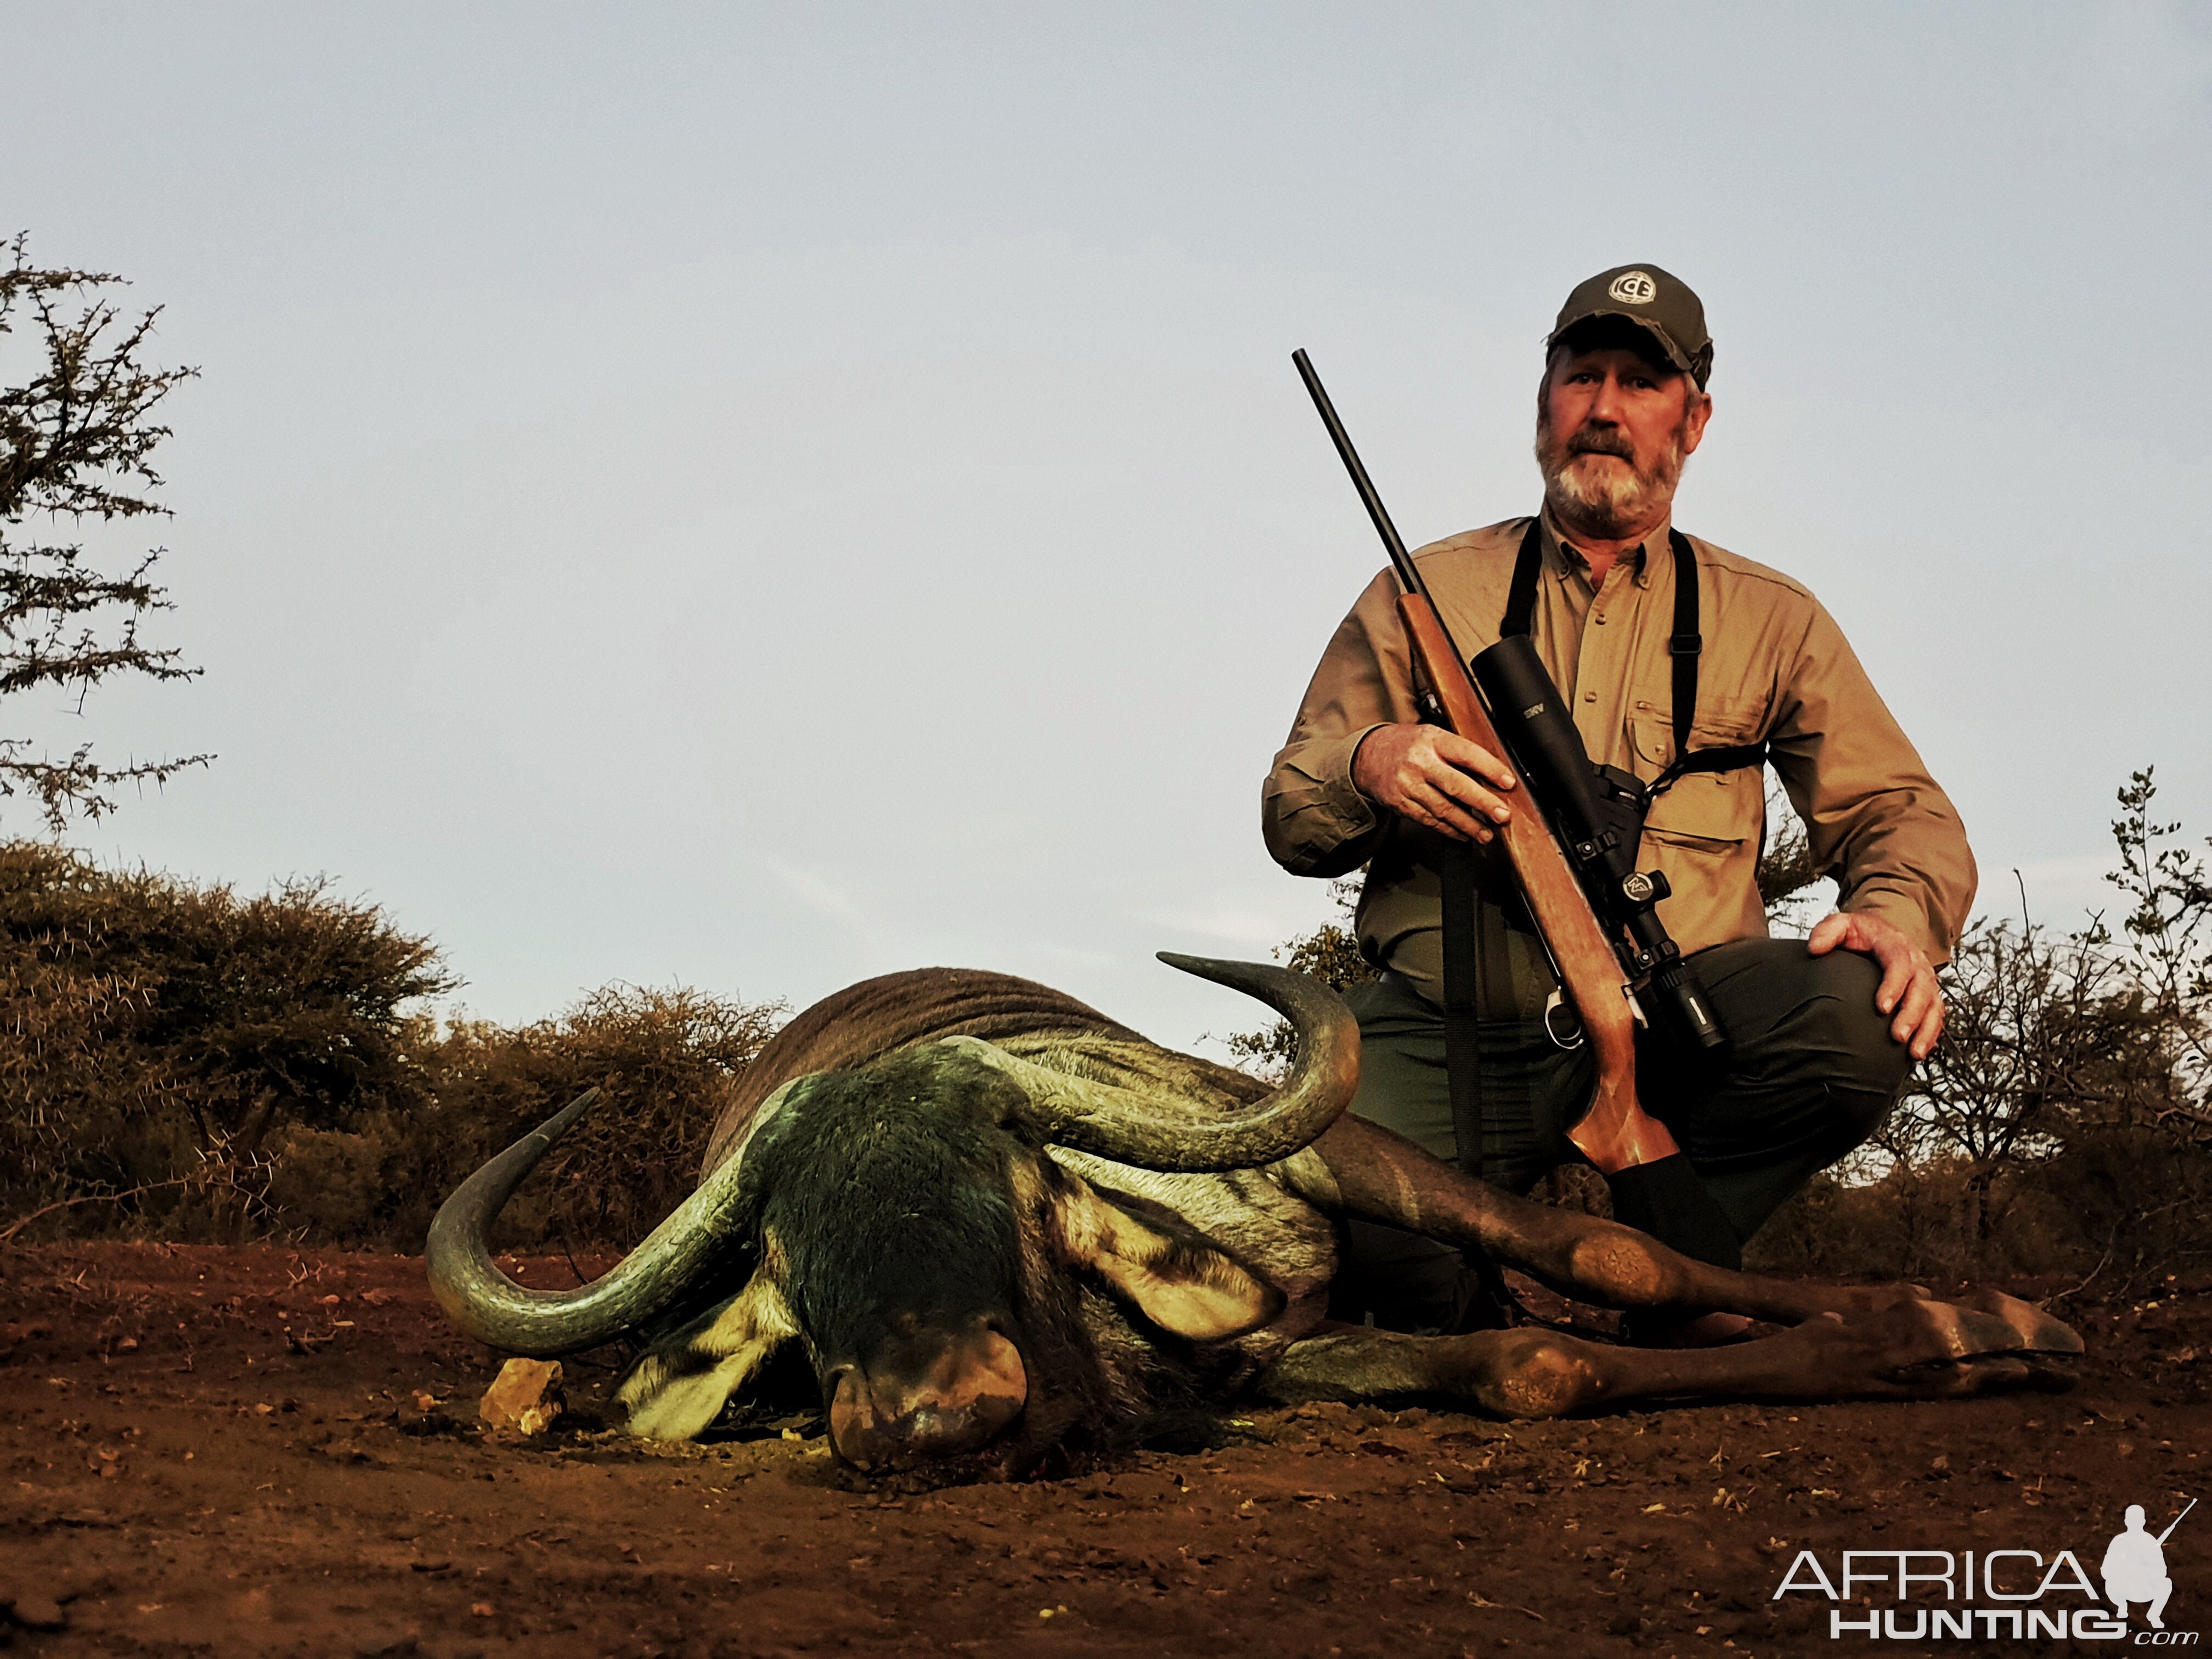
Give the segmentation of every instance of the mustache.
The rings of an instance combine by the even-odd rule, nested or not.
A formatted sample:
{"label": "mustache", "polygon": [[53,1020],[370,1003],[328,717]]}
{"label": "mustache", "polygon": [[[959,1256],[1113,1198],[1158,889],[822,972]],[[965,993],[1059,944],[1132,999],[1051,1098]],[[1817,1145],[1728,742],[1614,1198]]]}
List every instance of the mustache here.
{"label": "mustache", "polygon": [[1627,436],[1616,429],[1586,426],[1569,438],[1565,447],[1567,457],[1589,453],[1605,454],[1634,462],[1633,447]]}

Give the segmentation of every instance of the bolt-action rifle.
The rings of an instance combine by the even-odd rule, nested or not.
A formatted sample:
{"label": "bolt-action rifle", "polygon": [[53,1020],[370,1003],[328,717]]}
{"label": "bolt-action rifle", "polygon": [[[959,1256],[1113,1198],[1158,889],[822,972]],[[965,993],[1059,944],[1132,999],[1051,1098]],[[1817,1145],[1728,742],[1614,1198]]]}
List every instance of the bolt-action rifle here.
{"label": "bolt-action rifle", "polygon": [[1637,1096],[1635,1029],[1642,1016],[1638,991],[1650,993],[1696,1048],[1709,1052],[1726,1045],[1697,982],[1651,908],[1667,892],[1662,876],[1634,872],[1635,838],[1607,829],[1590,802],[1596,773],[1551,680],[1525,636],[1510,636],[1471,661],[1458,651],[1304,351],[1292,358],[1386,549],[1401,589],[1396,607],[1410,645],[1425,717],[1497,755],[1516,775],[1510,817],[1497,834],[1565,994],[1578,1017],[1598,1073],[1591,1104],[1567,1136],[1608,1182],[1617,1218],[1692,1255],[1734,1267],[1740,1261],[1740,1241],[1666,1127],[1646,1111]]}

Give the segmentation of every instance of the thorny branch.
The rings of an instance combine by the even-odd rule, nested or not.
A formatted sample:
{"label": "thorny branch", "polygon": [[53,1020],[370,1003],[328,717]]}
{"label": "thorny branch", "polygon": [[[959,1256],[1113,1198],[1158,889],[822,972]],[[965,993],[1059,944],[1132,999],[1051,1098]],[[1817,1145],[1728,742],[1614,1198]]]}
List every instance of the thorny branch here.
{"label": "thorny branch", "polygon": [[[0,697],[51,686],[69,693],[76,713],[91,687],[119,672],[173,681],[200,672],[180,665],[179,650],[144,643],[138,629],[146,612],[172,609],[165,590],[150,579],[161,550],[149,551],[119,575],[93,568],[78,542],[21,535],[26,520],[56,526],[167,514],[153,493],[164,484],[151,454],[172,430],[153,416],[169,392],[197,370],[149,368],[138,360],[160,313],[158,307],[130,322],[105,294],[122,280],[111,273],[34,268],[28,261],[27,234],[6,245],[9,264],[0,268],[0,337],[25,324],[34,370],[21,385],[0,385]],[[212,757],[103,764],[82,744],[63,760],[36,753],[33,738],[0,737],[0,795],[28,794],[57,832],[74,812],[95,820],[115,809],[117,785],[161,781]]]}

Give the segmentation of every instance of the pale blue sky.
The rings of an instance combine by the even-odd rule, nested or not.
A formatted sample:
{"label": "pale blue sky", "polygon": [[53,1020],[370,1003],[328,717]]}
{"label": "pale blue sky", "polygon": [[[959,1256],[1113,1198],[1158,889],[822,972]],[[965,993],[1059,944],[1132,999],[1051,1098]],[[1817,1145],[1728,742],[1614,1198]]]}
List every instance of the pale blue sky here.
{"label": "pale blue sky", "polygon": [[2011,866],[2054,918],[2095,896],[2114,787],[2154,761],[2174,815],[2212,832],[2203,409],[2212,341],[2212,12],[2189,6],[1487,6],[131,7],[0,3],[0,229],[29,228],[41,259],[120,270],[165,313],[160,350],[205,373],[173,403],[167,635],[209,672],[193,686],[99,693],[84,716],[11,706],[7,729],[144,754],[216,749],[221,761],[77,838],[101,855],[250,885],[319,871],[441,941],[478,1012],[524,1019],[613,978],[805,1002],[864,975],[933,962],[999,967],[1051,980],[1170,1042],[1253,1023],[1243,1005],[1151,963],[1157,947],[1252,955],[1328,914],[1322,890],[1276,872],[1257,842],[1256,787],[1323,641],[1379,559],[1286,360],[1310,347],[1410,539],[1525,512],[1537,497],[1527,432],[1540,335],[1568,286],[1624,260],[1662,264],[1705,295],[1717,343],[1716,424],[1683,485],[1686,526],[1806,580],[1830,604],[1967,820],[1993,906],[2012,908]]}

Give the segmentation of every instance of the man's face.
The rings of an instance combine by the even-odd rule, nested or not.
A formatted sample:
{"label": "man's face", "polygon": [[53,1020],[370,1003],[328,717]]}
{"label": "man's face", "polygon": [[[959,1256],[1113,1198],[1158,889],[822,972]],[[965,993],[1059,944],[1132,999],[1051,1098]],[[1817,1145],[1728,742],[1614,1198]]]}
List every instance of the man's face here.
{"label": "man's face", "polygon": [[1559,352],[1547,370],[1540,394],[1536,453],[1553,510],[1570,528],[1598,537],[1644,534],[1669,506],[1686,458],[1697,448],[1711,410],[1711,400],[1687,375],[1656,366],[1638,351],[1620,345]]}

